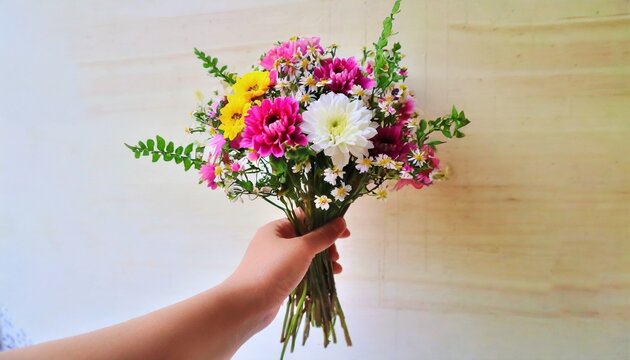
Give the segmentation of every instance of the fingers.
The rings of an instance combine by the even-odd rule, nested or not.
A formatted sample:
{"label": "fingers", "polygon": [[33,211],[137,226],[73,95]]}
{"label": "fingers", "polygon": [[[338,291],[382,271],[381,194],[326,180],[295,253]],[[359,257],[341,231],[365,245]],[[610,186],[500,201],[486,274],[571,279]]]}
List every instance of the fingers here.
{"label": "fingers", "polygon": [[329,247],[340,237],[347,231],[345,220],[342,218],[338,218],[301,237],[302,240],[313,256]]}
{"label": "fingers", "polygon": [[329,253],[331,260],[331,261],[335,262],[335,261],[339,260],[339,254],[337,248],[335,244],[333,244],[329,249]]}
{"label": "fingers", "polygon": [[332,263],[332,268],[333,274],[337,274],[341,273],[343,269],[341,265],[339,263],[335,262]]}

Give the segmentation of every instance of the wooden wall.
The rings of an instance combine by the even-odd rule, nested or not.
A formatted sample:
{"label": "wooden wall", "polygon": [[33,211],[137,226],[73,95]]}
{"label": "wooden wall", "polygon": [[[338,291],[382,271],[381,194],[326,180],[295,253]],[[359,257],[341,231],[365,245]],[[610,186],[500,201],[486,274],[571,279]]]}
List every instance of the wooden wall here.
{"label": "wooden wall", "polygon": [[[354,236],[339,244],[345,271],[337,280],[356,346],[350,349],[338,345],[323,352],[317,332],[292,358],[385,359],[630,359],[630,40],[630,3],[626,0],[405,1],[396,24],[420,110],[430,118],[443,114],[454,104],[465,109],[472,122],[465,138],[443,146],[439,156],[452,167],[452,180],[421,191],[406,190],[392,195],[386,203],[362,199],[346,216]],[[339,43],[343,55],[358,54],[362,45],[375,41],[392,1],[236,1],[2,2],[0,20],[0,96],[0,300],[36,342],[101,327],[154,309],[214,285],[233,270],[256,228],[277,215],[263,203],[233,204],[217,193],[196,185],[197,176],[172,166],[134,160],[121,143],[160,133],[183,142],[197,88],[207,94],[218,84],[207,76],[191,52],[194,46],[203,49],[243,72],[274,42],[295,34],[320,35],[324,43]],[[275,358],[278,353],[279,319],[242,348],[235,359]]]}

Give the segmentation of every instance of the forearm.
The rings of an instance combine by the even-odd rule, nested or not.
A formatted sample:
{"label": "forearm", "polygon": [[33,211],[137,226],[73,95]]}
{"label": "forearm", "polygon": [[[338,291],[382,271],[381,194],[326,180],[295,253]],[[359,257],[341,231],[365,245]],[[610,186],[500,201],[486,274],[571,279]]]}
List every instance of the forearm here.
{"label": "forearm", "polygon": [[244,342],[266,325],[273,313],[255,304],[256,296],[250,296],[247,287],[227,280],[225,283],[179,303],[123,323],[86,334],[51,342],[1,354],[0,358],[31,359],[37,358],[96,359],[229,359]]}

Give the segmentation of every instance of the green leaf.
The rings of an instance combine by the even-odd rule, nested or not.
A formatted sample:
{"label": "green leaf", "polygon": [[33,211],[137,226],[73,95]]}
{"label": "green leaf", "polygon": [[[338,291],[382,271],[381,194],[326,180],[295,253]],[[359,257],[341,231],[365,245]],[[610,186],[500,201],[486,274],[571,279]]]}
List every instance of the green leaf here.
{"label": "green leaf", "polygon": [[178,146],[175,150],[175,154],[180,155],[182,155],[183,151],[184,150],[182,146]]}
{"label": "green leaf", "polygon": [[158,152],[152,154],[152,162],[157,162],[160,158],[160,153],[156,153]]}
{"label": "green leaf", "polygon": [[453,106],[452,109],[451,118],[456,119],[457,119],[459,115],[457,110],[455,106]]}
{"label": "green leaf", "polygon": [[151,139],[149,139],[146,141],[147,149],[152,151],[153,149],[154,151],[154,141]]}
{"label": "green leaf", "polygon": [[281,159],[275,158],[273,155],[269,157],[269,161],[274,175],[280,175],[286,172],[288,169],[287,163],[283,159],[279,158]]}
{"label": "green leaf", "polygon": [[186,157],[184,158],[183,159],[184,167],[185,171],[188,171],[192,165],[192,160]]}
{"label": "green leaf", "polygon": [[435,148],[436,145],[439,145],[445,143],[445,141],[435,140],[427,142],[427,146],[428,145],[432,147]]}
{"label": "green leaf", "polygon": [[176,164],[180,164],[182,161],[182,157],[176,154],[175,153],[174,158]]}
{"label": "green leaf", "polygon": [[442,129],[442,133],[445,137],[449,138],[453,138],[452,137],[451,133],[449,129],[445,128],[446,129]]}
{"label": "green leaf", "polygon": [[134,154],[134,157],[137,159],[141,157],[142,153],[140,151],[136,151]]}
{"label": "green leaf", "polygon": [[246,190],[250,192],[252,192],[254,188],[254,186],[252,182],[250,181],[242,181],[240,185]]}
{"label": "green leaf", "polygon": [[164,153],[163,156],[164,161],[168,161],[167,162],[172,160],[173,159],[173,155],[168,153]]}
{"label": "green leaf", "polygon": [[172,141],[168,143],[166,147],[166,152],[171,153],[174,151],[174,144]]}
{"label": "green leaf", "polygon": [[145,149],[146,147],[146,146],[142,141],[138,141],[138,147],[141,149]]}
{"label": "green leaf", "polygon": [[427,121],[424,119],[422,119],[419,124],[419,128],[421,132],[424,132],[426,130],[427,126]]}
{"label": "green leaf", "polygon": [[184,154],[188,155],[192,152],[194,145],[195,144],[191,143],[189,145],[188,144],[184,150]]}
{"label": "green leaf", "polygon": [[156,136],[157,144],[157,149],[161,151],[164,151],[165,145],[165,140],[159,135]]}

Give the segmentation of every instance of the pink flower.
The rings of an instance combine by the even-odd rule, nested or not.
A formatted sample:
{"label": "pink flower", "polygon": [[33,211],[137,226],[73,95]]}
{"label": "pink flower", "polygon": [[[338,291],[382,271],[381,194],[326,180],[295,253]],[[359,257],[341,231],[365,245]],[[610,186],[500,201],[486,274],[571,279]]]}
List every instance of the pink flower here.
{"label": "pink flower", "polygon": [[295,99],[291,97],[279,97],[272,101],[268,99],[263,100],[261,104],[251,107],[245,121],[245,128],[242,133],[241,147],[252,148],[261,156],[265,157],[271,154],[278,158],[284,155],[284,146],[290,146],[297,145],[306,146],[308,142],[306,137],[301,131],[299,126],[302,122],[302,118],[299,112],[299,106]]}
{"label": "pink flower", "polygon": [[215,182],[216,174],[215,172],[216,168],[214,164],[213,164],[207,163],[209,164],[205,164],[201,167],[200,172],[202,180],[207,182],[207,186],[213,189],[217,189],[217,183]]}
{"label": "pink flower", "polygon": [[221,154],[222,148],[226,141],[224,137],[220,134],[217,134],[211,138],[205,148],[203,156],[203,160],[211,163],[215,163],[217,158]]}
{"label": "pink flower", "polygon": [[293,61],[295,55],[306,55],[309,50],[317,52],[320,54],[324,52],[321,46],[319,37],[310,37],[308,38],[302,38],[285,42],[269,50],[261,60],[260,65],[267,70],[273,70],[277,60]]}
{"label": "pink flower", "polygon": [[314,70],[314,75],[317,80],[330,80],[328,86],[332,92],[347,94],[351,91],[353,85],[358,85],[365,89],[370,89],[375,85],[375,81],[365,76],[353,57],[349,58],[335,58],[333,59],[327,58],[320,61],[320,66]]}
{"label": "pink flower", "polygon": [[406,131],[401,121],[399,123],[395,125],[377,128],[377,135],[372,138],[371,140],[374,146],[370,151],[370,156],[376,156],[380,154],[386,154],[394,160],[398,160],[405,159],[407,154],[412,150],[412,144],[406,140],[407,136]]}
{"label": "pink flower", "polygon": [[398,181],[395,185],[393,189],[397,191],[408,185],[412,186],[416,189],[420,189],[424,187],[424,186],[428,186],[432,184],[432,180],[429,175],[433,169],[429,169],[431,170],[421,172],[415,175],[413,179],[402,179]]}
{"label": "pink flower", "polygon": [[404,122],[410,119],[413,114],[414,114],[415,104],[413,97],[409,95],[407,95],[405,99],[405,102],[403,102],[398,110],[399,120],[400,122]]}
{"label": "pink flower", "polygon": [[427,157],[430,168],[434,169],[439,168],[440,161],[439,158],[437,158],[435,154],[435,150],[430,146],[425,144],[426,145],[422,145],[421,150],[427,153]]}

